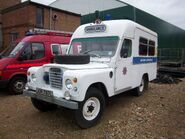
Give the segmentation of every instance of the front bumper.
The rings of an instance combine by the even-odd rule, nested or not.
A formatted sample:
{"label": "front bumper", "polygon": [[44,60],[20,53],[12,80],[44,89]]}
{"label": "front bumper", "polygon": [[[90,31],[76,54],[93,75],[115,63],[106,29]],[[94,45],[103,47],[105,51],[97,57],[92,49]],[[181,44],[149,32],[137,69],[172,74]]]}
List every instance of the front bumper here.
{"label": "front bumper", "polygon": [[23,95],[26,96],[27,96],[41,100],[54,104],[67,108],[74,109],[78,109],[78,102],[70,101],[66,100],[62,98],[54,97],[55,96],[51,97],[42,96],[40,95],[38,96],[34,90],[25,89],[23,92]]}

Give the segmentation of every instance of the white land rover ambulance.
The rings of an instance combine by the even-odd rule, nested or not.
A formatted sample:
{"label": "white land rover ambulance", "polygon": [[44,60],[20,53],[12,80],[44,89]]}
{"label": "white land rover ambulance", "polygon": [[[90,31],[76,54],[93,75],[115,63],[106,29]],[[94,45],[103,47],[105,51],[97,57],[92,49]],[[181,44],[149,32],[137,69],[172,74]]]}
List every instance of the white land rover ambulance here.
{"label": "white land rover ambulance", "polygon": [[96,23],[81,25],[73,34],[68,52],[69,55],[61,56],[56,56],[54,64],[47,64],[40,67],[33,67],[28,70],[28,82],[25,90],[24,91],[24,95],[31,97],[31,101],[36,108],[41,111],[48,111],[60,106],[66,107],[74,110],[76,120],[78,125],[83,128],[88,128],[96,124],[100,118],[104,110],[106,100],[108,98],[131,89],[135,89],[136,96],[140,96],[148,88],[148,82],[156,78],[157,64],[157,34],[154,32],[134,22],[127,20],[113,20],[111,21],[104,21]]}

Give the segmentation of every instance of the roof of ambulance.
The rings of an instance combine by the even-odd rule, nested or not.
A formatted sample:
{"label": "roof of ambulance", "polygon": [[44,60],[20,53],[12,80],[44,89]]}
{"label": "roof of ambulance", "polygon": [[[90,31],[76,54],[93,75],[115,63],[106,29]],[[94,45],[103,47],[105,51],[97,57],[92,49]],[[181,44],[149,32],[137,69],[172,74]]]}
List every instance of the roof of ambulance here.
{"label": "roof of ambulance", "polygon": [[136,28],[140,28],[140,29],[145,31],[148,32],[154,36],[157,36],[157,33],[145,27],[134,22],[130,20],[126,20],[120,19],[122,20],[114,20],[102,21],[100,24],[100,25],[102,24],[106,25],[106,31],[102,32],[90,33],[86,33],[84,30],[85,27],[88,26],[98,25],[99,24],[92,23],[82,25],[78,27],[74,33],[72,38],[77,38],[92,37],[97,36],[95,37],[108,36],[124,36],[130,37],[132,38],[134,34]]}

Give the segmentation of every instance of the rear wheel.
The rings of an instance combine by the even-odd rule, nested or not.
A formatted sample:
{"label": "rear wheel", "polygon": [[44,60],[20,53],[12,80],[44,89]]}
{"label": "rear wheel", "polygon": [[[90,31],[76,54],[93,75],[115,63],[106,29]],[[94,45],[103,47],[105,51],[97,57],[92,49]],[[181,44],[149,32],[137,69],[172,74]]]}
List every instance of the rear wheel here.
{"label": "rear wheel", "polygon": [[101,116],[104,110],[105,106],[105,98],[102,92],[99,90],[95,88],[92,87],[88,89],[85,99],[83,102],[79,103],[79,107],[76,111],[75,109],[75,118],[77,122],[78,125],[82,128],[88,128],[93,126],[97,123]]}
{"label": "rear wheel", "polygon": [[18,95],[23,93],[23,89],[25,88],[26,81],[27,83],[26,77],[16,76],[18,77],[14,77],[10,82],[9,87],[9,92],[14,95]]}
{"label": "rear wheel", "polygon": [[57,105],[53,104],[40,100],[33,98],[31,98],[31,101],[34,107],[40,111],[44,112],[51,111],[57,109]]}
{"label": "rear wheel", "polygon": [[141,82],[140,86],[136,88],[135,89],[135,93],[134,91],[135,95],[136,96],[141,96],[148,88],[148,80],[146,76],[143,76]]}

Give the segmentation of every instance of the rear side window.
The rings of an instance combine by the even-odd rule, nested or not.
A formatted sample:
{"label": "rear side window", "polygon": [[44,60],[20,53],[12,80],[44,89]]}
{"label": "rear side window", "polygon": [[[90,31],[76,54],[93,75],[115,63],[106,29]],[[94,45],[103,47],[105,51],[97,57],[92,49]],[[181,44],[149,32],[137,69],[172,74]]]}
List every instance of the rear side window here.
{"label": "rear side window", "polygon": [[31,43],[29,44],[28,44],[21,54],[22,59],[25,60],[34,60],[43,58],[45,56],[45,52],[44,45],[41,43]]}
{"label": "rear side window", "polygon": [[155,54],[155,42],[150,40],[149,43],[149,48],[148,55],[150,56],[154,56]]}
{"label": "rear side window", "polygon": [[154,56],[155,54],[155,41],[149,40],[141,37],[139,40],[139,55],[142,56],[148,56],[146,55],[150,56]]}
{"label": "rear side window", "polygon": [[148,45],[148,40],[144,38],[140,38],[139,43],[139,55],[144,56],[148,55],[147,54],[147,51],[148,47],[147,49]]}
{"label": "rear side window", "polygon": [[69,47],[69,45],[67,44],[62,44],[61,47],[63,56],[64,55],[66,54]]}
{"label": "rear side window", "polygon": [[44,45],[41,43],[32,43],[32,56],[33,54],[32,60],[39,59],[43,58],[45,55]]}
{"label": "rear side window", "polygon": [[58,44],[54,44],[50,47],[52,47],[52,51],[53,55],[57,55],[61,54],[61,52],[60,45]]}

